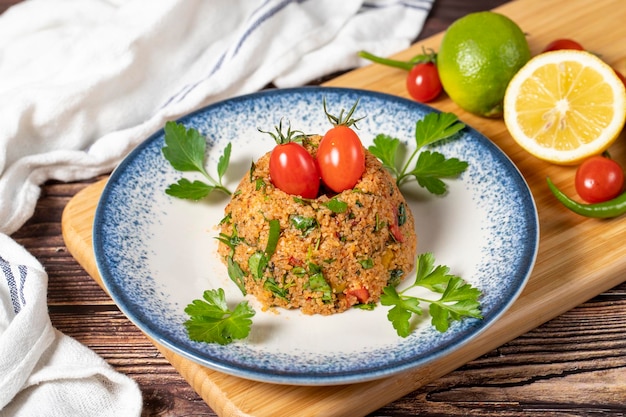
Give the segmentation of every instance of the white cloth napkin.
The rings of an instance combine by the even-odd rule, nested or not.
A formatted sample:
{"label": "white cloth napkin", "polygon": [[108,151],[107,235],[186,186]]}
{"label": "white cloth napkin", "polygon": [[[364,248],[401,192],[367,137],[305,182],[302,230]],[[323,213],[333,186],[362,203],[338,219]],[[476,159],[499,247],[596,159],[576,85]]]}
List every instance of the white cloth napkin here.
{"label": "white cloth napkin", "polygon": [[52,327],[48,316],[46,300],[47,275],[37,260],[8,236],[0,233],[0,301],[0,374],[0,417],[9,417],[129,416],[139,416],[142,408],[141,394],[135,382],[113,370],[102,358],[73,339],[62,334]]}
{"label": "white cloth napkin", "polygon": [[[7,236],[17,230],[32,216],[42,183],[50,179],[68,181],[84,179],[111,171],[131,149],[169,121],[213,102],[262,89],[271,82],[279,87],[298,86],[324,75],[365,64],[355,53],[362,48],[378,55],[389,55],[409,46],[422,27],[433,0],[58,0],[26,0],[0,15],[0,271],[2,311],[0,341],[0,415],[126,415],[137,415],[138,388],[124,377],[116,375],[99,357],[52,329],[46,310],[47,277],[40,264]],[[81,402],[90,399],[103,411],[105,403],[120,405],[117,413],[83,411]],[[71,412],[43,413],[52,406],[73,408]],[[70,391],[82,394],[65,396]]]}

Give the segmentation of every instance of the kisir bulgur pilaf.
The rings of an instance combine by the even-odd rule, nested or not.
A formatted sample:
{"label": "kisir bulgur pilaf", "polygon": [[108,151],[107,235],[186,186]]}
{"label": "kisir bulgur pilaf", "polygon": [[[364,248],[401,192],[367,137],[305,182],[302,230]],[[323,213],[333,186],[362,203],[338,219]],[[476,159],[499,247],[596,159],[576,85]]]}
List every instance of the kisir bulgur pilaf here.
{"label": "kisir bulgur pilaf", "polygon": [[[221,224],[219,253],[224,261],[239,278],[247,293],[255,296],[265,309],[275,306],[287,308],[299,308],[305,314],[331,314],[341,312],[356,304],[378,302],[384,286],[397,283],[413,269],[416,253],[417,239],[414,229],[414,218],[394,179],[374,156],[365,149],[366,161],[365,172],[354,188],[335,195],[322,195],[316,199],[306,200],[286,193],[272,185],[269,170],[269,153],[262,156],[242,180],[225,210],[225,218]],[[280,234],[270,258],[263,262],[271,233],[276,237],[277,223],[280,227]],[[302,145],[314,156],[321,136],[308,136]],[[270,223],[274,223],[274,232],[270,232]]]}

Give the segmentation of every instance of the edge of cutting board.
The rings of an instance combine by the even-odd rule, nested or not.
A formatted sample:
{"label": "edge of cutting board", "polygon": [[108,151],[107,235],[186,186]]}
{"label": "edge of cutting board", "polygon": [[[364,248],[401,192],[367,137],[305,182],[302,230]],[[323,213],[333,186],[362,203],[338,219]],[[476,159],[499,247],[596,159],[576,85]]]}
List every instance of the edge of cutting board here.
{"label": "edge of cutting board", "polygon": [[[605,276],[592,287],[588,285],[575,296],[564,299],[556,288],[549,292],[541,283],[543,278],[536,278],[534,273],[525,289],[511,308],[495,323],[470,343],[454,352],[419,369],[383,379],[357,384],[319,387],[278,385],[247,380],[217,372],[197,364],[171,351],[152,339],[150,340],[217,414],[223,417],[232,416],[246,416],[253,412],[255,416],[271,416],[280,415],[281,410],[292,416],[308,416],[323,412],[326,416],[365,415],[488,352],[579,304],[589,298],[620,283],[624,279],[618,274]],[[98,200],[106,183],[104,179],[86,187],[72,198],[63,212],[62,231],[68,249],[79,263],[98,284],[104,288],[96,266],[91,238],[91,229]],[[545,308],[546,304],[552,307],[548,313]]]}
{"label": "edge of cutting board", "polygon": [[[620,234],[626,227],[626,218],[603,221],[580,218],[556,204],[545,186],[545,177],[549,176],[571,194],[574,188],[570,185],[573,171],[543,163],[525,154],[514,144],[501,120],[482,119],[459,110],[448,98],[442,98],[431,105],[441,110],[454,112],[465,122],[483,133],[504,150],[518,167],[529,184],[538,208],[541,236],[536,265],[526,287],[518,299],[502,317],[470,343],[444,357],[416,370],[379,380],[349,385],[322,387],[278,385],[247,380],[210,370],[178,355],[152,340],[154,344],[216,413],[222,417],[239,416],[306,416],[322,414],[326,416],[365,415],[407,394],[551,319],[625,280],[626,256],[622,256]],[[556,34],[549,29],[551,22],[559,22],[561,33],[566,34],[574,30],[585,45],[599,44],[594,28],[601,28],[604,59],[622,72],[626,72],[626,56],[619,46],[626,37],[625,25],[618,23],[626,21],[626,8],[620,6],[620,0],[596,0],[587,10],[576,2],[548,2],[541,0],[517,0],[495,10],[512,17],[527,33],[534,54]],[[91,239],[93,219],[100,195],[106,183],[104,179],[88,186],[73,197],[64,210],[62,221],[62,233],[69,251],[96,282],[103,286],[95,261]],[[331,80],[326,85],[368,89],[404,96],[404,74],[393,68],[371,65]],[[398,59],[409,58],[421,52],[422,46],[436,49],[441,38],[440,34],[427,39],[396,55]],[[612,153],[624,160],[626,156],[623,134]],[[603,12],[607,7],[615,12],[609,15]],[[581,21],[595,23],[581,26]],[[612,34],[616,39],[605,39]],[[615,31],[606,30],[614,25]]]}

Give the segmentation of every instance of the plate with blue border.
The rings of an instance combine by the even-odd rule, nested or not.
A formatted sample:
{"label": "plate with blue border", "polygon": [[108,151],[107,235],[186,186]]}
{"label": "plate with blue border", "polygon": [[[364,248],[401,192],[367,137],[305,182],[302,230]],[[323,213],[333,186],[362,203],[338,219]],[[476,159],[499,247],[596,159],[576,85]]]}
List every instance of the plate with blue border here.
{"label": "plate with blue border", "polygon": [[[406,338],[399,337],[387,318],[388,307],[379,305],[371,311],[356,309],[329,316],[305,315],[297,310],[271,309],[264,312],[253,298],[243,295],[230,279],[217,251],[218,226],[229,198],[216,192],[201,202],[176,199],[164,193],[168,186],[183,177],[163,158],[164,130],[158,131],[133,150],[111,174],[97,206],[93,228],[93,243],[98,269],[106,289],[123,313],[148,336],[172,351],[207,368],[255,381],[299,385],[331,385],[370,381],[419,368],[466,345],[496,321],[514,302],[529,279],[538,252],[539,228],[536,207],[527,183],[510,159],[485,136],[466,125],[457,138],[435,145],[438,152],[469,162],[468,169],[457,179],[447,181],[449,191],[443,196],[434,196],[417,186],[402,190],[415,217],[418,253],[433,252],[437,262],[482,291],[481,304],[483,318],[457,321],[444,334],[434,329],[427,314],[414,320],[414,331]],[[271,130],[282,120],[288,121],[295,130],[322,134],[330,127],[321,103],[325,99],[330,110],[350,108],[358,100],[355,117],[365,116],[358,124],[358,133],[366,148],[380,132],[397,138],[414,147],[415,123],[436,109],[410,100],[365,90],[319,87],[267,90],[218,102],[177,120],[188,128],[197,128],[207,141],[207,171],[215,174],[218,160],[228,143],[232,144],[231,162],[223,183],[233,191],[253,162],[276,145],[272,138],[257,129]],[[194,300],[202,297],[204,290],[222,288],[231,307],[246,298],[256,311],[248,338],[224,345],[191,341],[183,324],[188,318],[183,309]],[[408,276],[402,286],[413,281]]]}

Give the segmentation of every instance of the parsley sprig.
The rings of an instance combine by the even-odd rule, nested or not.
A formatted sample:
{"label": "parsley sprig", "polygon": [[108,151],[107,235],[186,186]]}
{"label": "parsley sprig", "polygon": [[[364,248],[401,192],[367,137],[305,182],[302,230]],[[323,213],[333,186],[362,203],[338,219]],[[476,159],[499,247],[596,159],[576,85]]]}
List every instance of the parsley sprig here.
{"label": "parsley sprig", "polygon": [[223,345],[228,344],[237,339],[245,339],[249,334],[252,323],[251,318],[255,315],[255,311],[249,306],[248,301],[241,301],[232,311],[228,308],[225,298],[224,289],[217,289],[204,291],[203,300],[195,300],[185,308],[185,312],[191,317],[184,324],[191,340],[210,343],[217,343]]}
{"label": "parsley sprig", "polygon": [[[432,253],[425,253],[418,256],[416,279],[412,285],[399,292],[392,286],[385,287],[381,296],[381,304],[387,306],[393,306],[388,313],[388,317],[399,336],[406,337],[411,333],[411,319],[413,315],[423,315],[421,303],[430,303],[429,311],[432,325],[440,332],[444,332],[449,328],[451,321],[458,321],[465,317],[482,318],[479,299],[482,294],[480,290],[465,282],[462,278],[450,274],[447,266],[434,266],[435,260]],[[411,296],[407,294],[409,290],[418,286],[426,288],[438,294],[442,294],[440,298],[435,300]]]}
{"label": "parsley sprig", "polygon": [[231,143],[228,143],[218,161],[217,171],[218,179],[216,180],[207,173],[205,165],[206,140],[197,129],[191,128],[187,129],[184,125],[176,122],[167,121],[164,128],[166,146],[162,148],[162,153],[174,169],[183,172],[199,172],[207,179],[209,183],[197,180],[191,181],[185,178],[180,179],[177,183],[172,184],[164,191],[169,195],[179,198],[193,200],[199,200],[208,196],[212,191],[218,190],[230,196],[231,192],[222,184],[222,179],[225,174],[229,164],[231,151]]}
{"label": "parsley sprig", "polygon": [[[457,116],[451,113],[430,113],[417,122],[415,130],[416,148],[403,165],[400,156],[406,153],[400,140],[384,134],[377,135],[368,150],[381,161],[386,168],[395,176],[397,185],[401,185],[413,178],[423,187],[433,194],[442,195],[448,190],[442,179],[449,179],[458,177],[467,168],[468,163],[457,158],[447,158],[439,152],[424,150],[423,148],[445,139],[450,138],[465,127],[464,123],[459,122]],[[417,155],[414,167],[410,168]]]}

